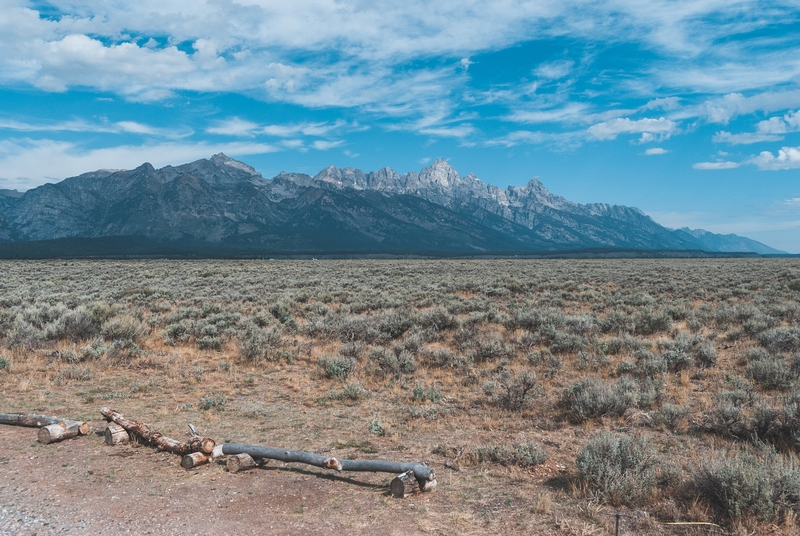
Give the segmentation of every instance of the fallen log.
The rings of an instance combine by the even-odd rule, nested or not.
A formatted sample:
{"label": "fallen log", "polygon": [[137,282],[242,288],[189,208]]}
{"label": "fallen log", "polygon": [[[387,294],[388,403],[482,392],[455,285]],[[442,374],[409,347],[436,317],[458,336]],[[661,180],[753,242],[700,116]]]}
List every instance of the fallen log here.
{"label": "fallen log", "polygon": [[60,423],[66,423],[68,427],[75,423],[79,423],[78,434],[83,435],[87,435],[90,431],[90,427],[88,423],[81,421],[74,421],[52,416],[33,414],[0,414],[0,424],[39,428],[52,425],[56,425]]}
{"label": "fallen log", "polygon": [[[120,426],[130,433],[134,434],[147,443],[156,446],[158,449],[182,456],[196,452],[201,452],[205,454],[211,454],[215,446],[215,442],[211,439],[194,435],[185,443],[179,441],[168,437],[142,423],[125,418],[123,415],[108,408],[102,408],[101,413],[108,421],[112,421]],[[194,431],[193,427],[189,428]]]}
{"label": "fallen log", "polygon": [[88,428],[88,423],[77,421],[62,421],[58,423],[45,426],[39,429],[38,436],[39,443],[47,444],[78,436],[84,428]]}
{"label": "fallen log", "polygon": [[128,432],[121,426],[112,422],[107,425],[104,435],[105,443],[110,446],[121,444],[127,444],[130,439]]}
{"label": "fallen log", "polygon": [[198,466],[203,465],[208,463],[211,458],[207,455],[203,453],[199,452],[196,452],[182,456],[181,465],[184,469],[191,469]]}
{"label": "fallen log", "polygon": [[287,450],[249,445],[229,443],[222,445],[222,453],[226,455],[247,454],[254,458],[274,459],[279,461],[305,463],[313,466],[341,471],[405,473],[411,470],[418,481],[435,481],[435,475],[434,470],[423,462],[397,462],[377,460],[339,460],[335,458],[322,456],[309,452],[293,450]]}
{"label": "fallen log", "polygon": [[390,490],[393,497],[398,498],[404,498],[412,494],[420,492],[420,485],[412,470],[399,475],[392,480],[390,484]]}
{"label": "fallen log", "polygon": [[255,459],[248,454],[243,453],[235,455],[229,457],[227,461],[226,466],[229,472],[235,473],[258,467],[265,465],[266,460],[262,458],[257,458]]}

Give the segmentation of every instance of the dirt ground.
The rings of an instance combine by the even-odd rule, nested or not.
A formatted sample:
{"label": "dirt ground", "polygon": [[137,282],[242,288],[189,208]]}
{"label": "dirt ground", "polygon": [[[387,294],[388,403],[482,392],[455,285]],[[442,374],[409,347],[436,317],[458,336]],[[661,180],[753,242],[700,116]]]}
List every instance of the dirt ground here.
{"label": "dirt ground", "polygon": [[[1,427],[0,436],[5,451],[0,459],[0,534],[8,534],[158,534],[461,534],[602,533],[598,529],[576,532],[570,527],[559,527],[530,512],[528,502],[508,499],[493,504],[480,501],[481,494],[495,496],[500,478],[486,473],[455,472],[435,463],[439,487],[431,492],[402,499],[392,499],[388,491],[392,474],[334,473],[306,465],[271,462],[265,467],[238,474],[228,473],[222,460],[187,472],[179,466],[179,457],[144,446],[106,446],[101,435],[105,423],[93,421],[93,434],[49,445],[38,444],[35,428]],[[516,475],[523,489],[532,490],[533,484],[562,471],[556,464],[549,462],[534,473]],[[464,497],[463,488],[468,487],[474,499]]]}

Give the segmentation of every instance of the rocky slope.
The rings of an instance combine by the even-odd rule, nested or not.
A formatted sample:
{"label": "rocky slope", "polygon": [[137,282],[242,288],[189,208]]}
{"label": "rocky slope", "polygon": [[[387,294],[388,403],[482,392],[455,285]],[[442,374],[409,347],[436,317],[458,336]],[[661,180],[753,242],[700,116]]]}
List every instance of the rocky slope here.
{"label": "rocky slope", "polygon": [[636,208],[599,204],[580,205],[552,194],[536,178],[523,187],[500,188],[486,184],[472,174],[462,177],[443,159],[417,173],[399,174],[388,168],[366,174],[358,169],[329,167],[313,177],[285,172],[268,181],[248,165],[218,153],[210,159],[156,169],[146,163],[134,170],[98,170],[24,192],[0,190],[0,241],[11,242],[52,240],[62,238],[143,237],[163,243],[189,243],[206,247],[230,247],[267,253],[333,252],[507,253],[590,248],[616,248],[777,252],[760,243],[733,235],[724,237],[703,231],[671,230],[662,227]]}

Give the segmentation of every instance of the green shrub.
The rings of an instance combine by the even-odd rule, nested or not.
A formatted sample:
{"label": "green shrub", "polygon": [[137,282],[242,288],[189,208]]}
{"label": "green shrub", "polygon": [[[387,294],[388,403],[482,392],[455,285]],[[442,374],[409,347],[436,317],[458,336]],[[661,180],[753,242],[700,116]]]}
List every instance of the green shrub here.
{"label": "green shrub", "polygon": [[224,344],[225,340],[221,337],[207,335],[195,340],[198,349],[205,350],[220,350]]}
{"label": "green shrub", "polygon": [[523,408],[535,394],[538,386],[536,374],[531,371],[523,371],[512,377],[508,372],[504,372],[501,376],[499,383],[499,392],[494,397],[495,401],[500,408],[512,411],[517,411]]}
{"label": "green shrub", "polygon": [[328,379],[336,379],[342,381],[346,380],[354,370],[357,364],[356,359],[338,356],[323,356],[318,360],[317,365],[321,376]]}
{"label": "green shrub", "polygon": [[757,339],[761,345],[773,353],[784,352],[795,352],[800,351],[800,327],[796,327],[789,328],[775,328],[758,334]]}
{"label": "green shrub", "polygon": [[434,387],[427,387],[417,384],[412,391],[412,397],[414,401],[424,402],[428,400],[433,403],[437,403],[441,401],[442,395],[440,391]]}
{"label": "green shrub", "polygon": [[142,333],[142,325],[140,321],[130,316],[122,316],[112,318],[105,323],[102,328],[102,335],[108,340],[114,341],[118,340],[133,343]]}
{"label": "green shrub", "polygon": [[582,476],[596,495],[604,501],[615,506],[624,504],[632,506],[641,504],[653,494],[656,483],[657,469],[659,464],[654,451],[645,438],[621,435],[605,432],[591,440],[581,449],[576,458],[576,465]]}
{"label": "green shrub", "polygon": [[0,370],[10,370],[10,362],[5,358],[0,358]]}
{"label": "green shrub", "polygon": [[748,377],[752,378],[754,382],[765,389],[773,390],[788,390],[793,385],[795,378],[795,373],[792,371],[784,358],[780,356],[776,357],[751,361],[747,366],[746,372]]}
{"label": "green shrub", "polygon": [[207,411],[211,409],[216,407],[218,408],[226,405],[227,401],[226,397],[221,394],[212,394],[201,398],[199,402],[199,406],[201,410]]}
{"label": "green shrub", "polygon": [[800,470],[793,456],[782,456],[771,449],[765,447],[758,455],[747,451],[741,451],[727,457],[725,452],[702,464],[693,474],[692,483],[696,491],[704,497],[728,519],[735,520],[749,514],[768,522],[776,520],[785,512],[790,511],[796,514],[800,511]]}
{"label": "green shrub", "polygon": [[389,352],[384,349],[377,349],[369,352],[368,356],[371,362],[376,365],[378,370],[383,374],[398,377],[403,374],[411,373],[415,371],[417,366],[414,356],[408,352],[404,351],[399,355]]}
{"label": "green shrub", "polygon": [[274,355],[281,338],[281,326],[275,326],[262,328],[255,324],[247,324],[239,331],[239,355],[246,361],[252,362],[265,358],[270,358]]}
{"label": "green shrub", "polygon": [[540,465],[546,462],[548,458],[546,450],[539,445],[533,442],[516,444],[511,447],[503,445],[495,445],[489,444],[476,446],[471,448],[466,452],[462,452],[462,460],[468,463],[482,463],[489,462],[507,466],[516,465],[526,467]]}
{"label": "green shrub", "polygon": [[610,415],[622,415],[626,409],[633,407],[647,408],[656,403],[661,396],[662,383],[657,381],[644,381],[638,382],[629,378],[621,378],[616,385],[596,378],[592,377],[580,381],[567,388],[562,395],[561,404],[565,407],[570,418],[582,422],[594,418]]}

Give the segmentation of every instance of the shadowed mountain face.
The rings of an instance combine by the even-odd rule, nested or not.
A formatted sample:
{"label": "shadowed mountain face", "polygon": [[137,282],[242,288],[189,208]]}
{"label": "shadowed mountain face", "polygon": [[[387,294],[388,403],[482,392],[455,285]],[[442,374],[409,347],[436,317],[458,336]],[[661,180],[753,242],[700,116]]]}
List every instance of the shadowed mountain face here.
{"label": "shadowed mountain face", "polygon": [[493,254],[592,248],[625,248],[780,253],[764,245],[742,237],[682,229],[675,231],[664,228],[636,208],[599,204],[580,205],[550,193],[536,178],[525,186],[503,189],[484,183],[472,174],[462,177],[442,159],[419,172],[400,175],[388,168],[367,174],[357,169],[328,167],[315,176],[283,173],[268,181],[248,165],[219,154],[209,159],[157,170],[147,163],[133,170],[98,170],[24,192],[0,190],[0,241],[11,242],[52,240],[62,238],[142,237],[163,243],[187,242],[266,253],[404,252]]}

